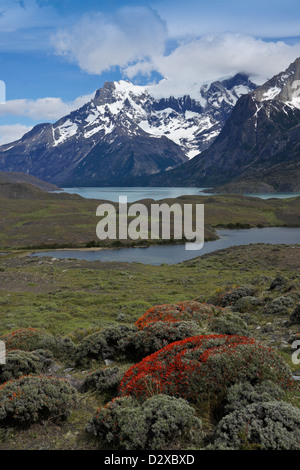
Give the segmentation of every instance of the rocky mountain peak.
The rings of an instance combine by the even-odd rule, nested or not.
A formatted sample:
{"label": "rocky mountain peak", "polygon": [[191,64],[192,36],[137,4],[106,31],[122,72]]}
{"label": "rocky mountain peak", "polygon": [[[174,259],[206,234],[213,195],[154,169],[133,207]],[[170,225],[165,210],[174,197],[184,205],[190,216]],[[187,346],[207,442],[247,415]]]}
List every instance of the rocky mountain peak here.
{"label": "rocky mountain peak", "polygon": [[210,105],[216,108],[220,107],[222,104],[226,106],[227,105],[233,107],[241,96],[249,93],[256,89],[257,86],[252,82],[246,74],[238,73],[233,77],[220,81],[216,81],[202,87],[200,90],[201,97],[206,101],[206,106]]}
{"label": "rocky mountain peak", "polygon": [[217,81],[201,88],[198,99],[192,98],[188,93],[180,97],[169,96],[159,99],[153,90],[154,86],[139,86],[125,80],[114,82],[106,82],[95,94],[94,98],[79,109],[60,119],[56,123],[36,127],[28,134],[12,145],[3,146],[0,150],[0,169],[29,172],[47,181],[53,181],[59,184],[69,183],[106,184],[110,182],[117,184],[122,180],[126,184],[130,183],[130,178],[156,173],[162,170],[174,168],[208,148],[219,134],[241,94],[249,93],[255,85],[250,83],[248,77],[239,74],[231,80]]}
{"label": "rocky mountain peak", "polygon": [[254,92],[255,99],[260,102],[276,100],[284,103],[291,107],[294,107],[300,109],[300,58],[297,58],[285,71],[278,74],[268,81]]}

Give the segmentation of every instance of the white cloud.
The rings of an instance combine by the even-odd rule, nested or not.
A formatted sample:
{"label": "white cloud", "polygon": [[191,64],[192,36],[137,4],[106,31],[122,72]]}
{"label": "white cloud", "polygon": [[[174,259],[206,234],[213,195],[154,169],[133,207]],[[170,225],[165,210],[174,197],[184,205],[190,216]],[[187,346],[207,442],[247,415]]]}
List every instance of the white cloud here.
{"label": "white cloud", "polygon": [[268,42],[245,35],[240,34],[224,33],[226,34],[207,35],[201,38],[188,41],[182,41],[174,51],[168,55],[159,54],[153,55],[151,59],[138,62],[125,68],[124,73],[129,79],[133,79],[139,74],[147,75],[154,71],[158,72],[169,80],[162,82],[164,94],[167,87],[180,95],[198,89],[200,84],[204,82],[214,80],[240,72],[248,74],[258,83],[262,83],[276,74],[286,69],[300,54],[300,44],[288,45],[283,42]]}
{"label": "white cloud", "polygon": [[0,104],[0,116],[6,116],[10,115],[19,116],[24,116],[39,121],[46,120],[55,121],[75,110],[79,108],[89,101],[94,95],[94,93],[89,95],[81,96],[70,102],[65,102],[60,98],[42,98],[35,100],[20,99],[7,101],[5,104]]}
{"label": "white cloud", "polygon": [[165,41],[167,37],[167,32],[165,24],[153,10],[147,7],[124,7],[109,16],[100,12],[85,15],[70,30],[62,30],[53,36],[52,40],[58,54],[66,56],[70,60],[77,63],[85,71],[92,74],[100,74],[117,66],[123,68],[133,62],[151,57],[155,54],[163,54]]}
{"label": "white cloud", "polygon": [[8,143],[13,142],[21,138],[25,133],[30,131],[33,128],[19,124],[15,124],[13,125],[4,125],[0,126],[0,145],[3,145]]}
{"label": "white cloud", "polygon": [[[266,41],[247,34],[233,33],[202,34],[197,37],[194,28],[190,31],[177,29],[177,41],[171,53],[166,53],[166,46],[171,38],[165,23],[158,14],[148,7],[123,7],[110,16],[99,12],[84,15],[78,23],[66,30],[61,30],[52,39],[58,54],[64,55],[67,59],[78,64],[81,69],[91,74],[99,74],[119,68],[125,77],[133,81],[142,76],[147,80],[155,72],[168,79],[156,88],[156,93],[179,95],[190,93],[195,96],[201,83],[229,76],[239,72],[247,73],[259,84],[288,67],[300,54],[300,44],[290,45],[280,41]],[[173,14],[179,19],[178,11],[182,8],[182,25],[201,24],[206,15],[211,14],[211,8],[208,12],[203,11],[203,17],[199,16],[199,7],[194,16],[188,11],[188,22],[184,12],[185,6],[175,1]],[[172,38],[176,38],[171,10],[169,16],[165,14],[166,21],[172,24]],[[162,7],[161,2],[157,2],[155,7]],[[218,25],[218,32],[225,25]]]}

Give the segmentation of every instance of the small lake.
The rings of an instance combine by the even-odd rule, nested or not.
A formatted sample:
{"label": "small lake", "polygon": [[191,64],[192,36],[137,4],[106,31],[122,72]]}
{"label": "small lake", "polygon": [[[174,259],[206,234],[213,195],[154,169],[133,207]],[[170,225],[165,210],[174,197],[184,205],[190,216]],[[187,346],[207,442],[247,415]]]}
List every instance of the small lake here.
{"label": "small lake", "polygon": [[111,249],[87,251],[79,250],[55,250],[36,253],[31,256],[59,258],[74,258],[95,261],[109,262],[113,261],[120,262],[133,262],[152,265],[173,264],[189,260],[196,257],[222,249],[237,245],[246,245],[258,243],[281,244],[300,244],[300,228],[276,228],[264,228],[260,229],[256,228],[243,230],[222,230],[218,231],[219,239],[215,241],[205,242],[202,250],[189,251],[185,250],[185,245],[160,245],[143,248],[131,248]]}
{"label": "small lake", "polygon": [[173,188],[159,187],[155,188],[151,187],[76,187],[72,188],[62,188],[66,193],[77,194],[85,198],[107,200],[114,202],[119,202],[119,196],[126,196],[129,203],[144,199],[150,199],[157,200],[169,198],[176,198],[183,195],[205,195],[205,193],[200,193],[206,188]]}
{"label": "small lake", "polygon": [[[66,193],[77,194],[85,198],[92,199],[102,199],[117,202],[119,201],[119,196],[127,196],[129,203],[144,199],[151,199],[158,200],[168,198],[174,198],[185,195],[197,195],[201,196],[210,195],[214,195],[211,193],[205,193],[205,188],[181,187],[183,188],[161,187],[75,187],[71,188],[63,188]],[[287,198],[300,196],[300,193],[269,193],[267,194],[245,194],[246,196],[257,197],[262,199],[277,198]]]}

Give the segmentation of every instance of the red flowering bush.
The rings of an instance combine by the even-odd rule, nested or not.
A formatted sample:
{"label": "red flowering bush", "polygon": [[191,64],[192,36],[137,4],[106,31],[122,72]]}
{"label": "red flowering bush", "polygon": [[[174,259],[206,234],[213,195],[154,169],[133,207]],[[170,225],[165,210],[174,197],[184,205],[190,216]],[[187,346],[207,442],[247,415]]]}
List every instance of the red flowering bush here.
{"label": "red flowering bush", "polygon": [[254,384],[264,380],[270,380],[286,388],[290,387],[292,382],[290,369],[280,357],[268,347],[258,343],[255,339],[242,336],[216,335],[209,335],[205,336],[195,336],[169,345],[144,359],[139,363],[131,367],[123,377],[120,387],[121,396],[131,395],[144,398],[161,393],[184,398],[195,402],[201,399],[209,399],[224,391],[229,386],[239,381],[247,381]]}
{"label": "red flowering bush", "polygon": [[27,425],[47,419],[60,420],[67,418],[76,403],[76,390],[65,381],[54,377],[36,376],[23,376],[16,380],[12,380],[0,386],[0,425],[25,424]]}
{"label": "red flowering bush", "polygon": [[75,344],[68,338],[64,338],[56,337],[49,333],[40,329],[30,328],[22,328],[13,331],[1,337],[0,338],[1,341],[5,342],[6,350],[12,350],[33,351],[39,349],[50,350],[55,356],[60,357],[65,356],[69,357],[75,351]]}
{"label": "red flowering bush", "polygon": [[207,304],[194,301],[186,301],[175,304],[167,304],[155,306],[149,309],[135,324],[139,329],[143,329],[151,323],[160,321],[171,322],[175,322],[192,320],[196,321],[201,320],[207,320],[215,315],[219,315],[224,312],[222,308]]}

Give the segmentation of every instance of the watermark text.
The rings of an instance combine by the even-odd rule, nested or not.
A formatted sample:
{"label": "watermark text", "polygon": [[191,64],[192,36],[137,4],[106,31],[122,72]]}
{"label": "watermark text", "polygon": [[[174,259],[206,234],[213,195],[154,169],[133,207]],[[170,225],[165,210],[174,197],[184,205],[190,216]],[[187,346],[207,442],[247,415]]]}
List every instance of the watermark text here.
{"label": "watermark text", "polygon": [[97,237],[101,240],[149,240],[187,240],[185,246],[186,250],[199,250],[203,247],[204,241],[204,204],[182,204],[176,203],[169,205],[166,203],[155,203],[148,205],[140,203],[135,203],[128,205],[127,196],[120,196],[118,207],[108,203],[99,204],[96,213],[101,219],[97,225],[96,230]]}
{"label": "watermark text", "polygon": [[0,341],[0,365],[6,364],[6,347],[4,342],[2,341]]}

